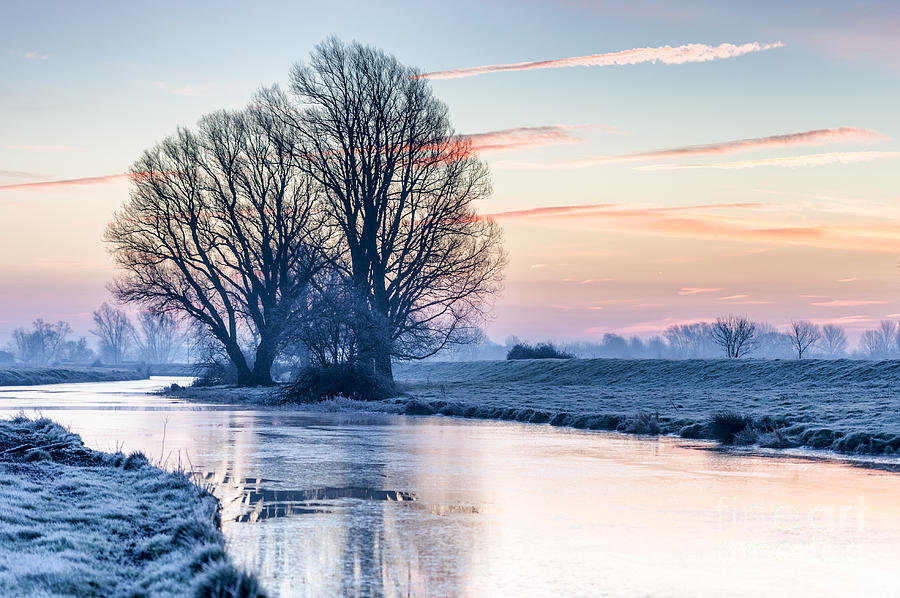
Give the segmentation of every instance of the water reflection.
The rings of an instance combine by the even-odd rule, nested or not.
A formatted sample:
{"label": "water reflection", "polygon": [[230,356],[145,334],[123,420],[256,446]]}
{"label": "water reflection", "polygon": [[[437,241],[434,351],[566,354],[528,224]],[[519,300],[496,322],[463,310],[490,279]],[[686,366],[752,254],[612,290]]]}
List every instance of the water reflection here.
{"label": "water reflection", "polygon": [[693,449],[676,438],[646,439],[511,423],[205,407],[140,394],[148,384],[112,383],[0,392],[0,405],[9,412],[54,409],[49,415],[81,434],[89,445],[101,449],[144,450],[152,459],[188,462],[204,474],[224,504],[223,527],[235,560],[260,573],[268,587],[282,596],[617,596],[900,595],[900,580],[891,575],[900,546],[900,476],[831,462],[739,456]]}

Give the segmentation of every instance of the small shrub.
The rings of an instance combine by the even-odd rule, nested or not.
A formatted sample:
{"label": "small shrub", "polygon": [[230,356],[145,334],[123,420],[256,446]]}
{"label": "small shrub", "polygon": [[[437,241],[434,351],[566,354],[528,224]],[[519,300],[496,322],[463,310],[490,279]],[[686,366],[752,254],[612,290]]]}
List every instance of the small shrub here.
{"label": "small shrub", "polygon": [[507,360],[528,359],[572,359],[573,355],[560,351],[552,343],[546,342],[544,343],[539,343],[533,346],[523,343],[518,343],[511,348],[507,354]]}
{"label": "small shrub", "polygon": [[51,456],[49,452],[45,450],[41,449],[29,449],[24,455],[24,460],[28,462],[48,461],[51,460]]}
{"label": "small shrub", "polygon": [[340,396],[356,400],[384,400],[396,394],[396,389],[392,381],[376,374],[368,369],[354,364],[343,364],[323,367],[312,367],[302,370],[287,392],[288,400],[304,403],[319,402]]}
{"label": "small shrub", "polygon": [[223,385],[233,385],[237,383],[237,372],[233,365],[216,362],[209,362],[211,363],[199,364],[195,367],[196,371],[196,377],[192,385],[196,387],[205,387]]}
{"label": "small shrub", "polygon": [[735,435],[745,429],[751,422],[751,418],[732,411],[724,411],[714,414],[709,424],[709,431],[711,436],[715,439],[724,444],[734,444]]}
{"label": "small shrub", "polygon": [[679,432],[679,436],[683,438],[690,439],[696,439],[700,438],[703,432],[704,425],[697,423],[696,423],[683,426]]}
{"label": "small shrub", "polygon": [[149,465],[149,461],[143,453],[139,452],[133,452],[124,460],[123,469],[128,470],[135,470]]}
{"label": "small shrub", "polygon": [[760,439],[760,432],[754,428],[748,426],[734,434],[732,442],[733,444],[741,446],[748,446],[756,444]]}
{"label": "small shrub", "polygon": [[201,574],[196,584],[194,594],[195,598],[265,598],[265,593],[254,578],[239,570],[231,564],[220,562],[215,562]]}
{"label": "small shrub", "polygon": [[629,420],[619,424],[618,429],[624,432],[634,434],[643,434],[656,435],[660,434],[661,430],[658,413],[653,413],[640,411]]}

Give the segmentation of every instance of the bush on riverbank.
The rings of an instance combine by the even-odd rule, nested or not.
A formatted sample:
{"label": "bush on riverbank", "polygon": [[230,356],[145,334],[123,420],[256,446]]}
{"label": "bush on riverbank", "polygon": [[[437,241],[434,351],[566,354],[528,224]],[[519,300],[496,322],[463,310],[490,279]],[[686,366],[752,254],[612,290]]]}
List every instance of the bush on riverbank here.
{"label": "bush on riverbank", "polygon": [[368,369],[355,364],[341,364],[322,367],[312,367],[302,370],[295,381],[287,389],[286,396],[288,401],[300,403],[318,402],[339,397],[363,401],[384,400],[397,394],[393,382]]}
{"label": "bush on riverbank", "polygon": [[544,342],[533,346],[525,343],[518,343],[513,346],[507,354],[506,360],[535,359],[574,359],[573,355],[561,351],[555,347],[552,343]]}
{"label": "bush on riverbank", "polygon": [[0,596],[69,596],[88,597],[129,596],[180,597],[190,595],[214,597],[259,598],[265,596],[254,578],[235,568],[228,560],[219,528],[219,502],[184,473],[170,473],[152,466],[142,454],[102,453],[85,448],[80,438],[49,420],[19,417],[0,422],[0,502],[5,508],[0,523]]}

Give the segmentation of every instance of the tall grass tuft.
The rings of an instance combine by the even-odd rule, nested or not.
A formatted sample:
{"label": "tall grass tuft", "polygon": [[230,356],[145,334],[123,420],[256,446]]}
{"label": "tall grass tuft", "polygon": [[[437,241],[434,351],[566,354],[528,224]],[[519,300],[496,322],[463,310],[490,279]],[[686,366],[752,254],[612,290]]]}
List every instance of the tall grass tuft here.
{"label": "tall grass tuft", "polygon": [[750,424],[752,420],[749,416],[739,414],[733,411],[721,411],[714,414],[708,425],[708,428],[711,436],[723,444],[733,444],[735,440],[735,436],[747,428]]}

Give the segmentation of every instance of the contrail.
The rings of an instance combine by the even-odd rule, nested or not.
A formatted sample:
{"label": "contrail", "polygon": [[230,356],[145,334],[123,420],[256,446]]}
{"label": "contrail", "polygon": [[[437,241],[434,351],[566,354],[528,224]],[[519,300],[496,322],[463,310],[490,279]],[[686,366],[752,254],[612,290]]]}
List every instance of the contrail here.
{"label": "contrail", "polygon": [[[869,143],[889,139],[878,132],[858,127],[838,127],[764,137],[689,146],[619,155],[601,156],[591,156],[562,162],[536,163],[498,162],[494,166],[517,169],[540,169],[549,170],[582,168],[601,164],[646,161],[690,156],[732,154],[758,150],[797,146],[813,146],[845,142]],[[680,165],[661,165],[660,169],[654,166],[638,167],[642,170],[667,169]]]}
{"label": "contrail", "polygon": [[883,159],[900,159],[900,152],[894,151],[889,152],[864,151],[860,152],[841,152],[796,156],[703,164],[660,164],[635,167],[636,170],[667,170],[690,169],[744,169],[768,166],[793,168],[825,165],[838,163],[843,164],[863,163]]}
{"label": "contrail", "polygon": [[681,64],[693,62],[703,62],[734,57],[745,54],[783,47],[784,43],[780,42],[762,44],[755,42],[738,45],[725,43],[715,46],[703,44],[688,44],[675,47],[669,46],[636,48],[617,52],[539,61],[480,66],[427,73],[418,76],[421,78],[440,79],[459,78],[496,72],[583,66],[606,66],[645,63]]}

